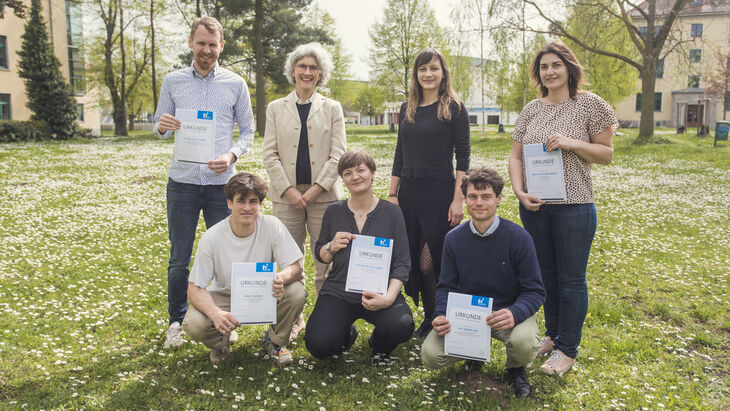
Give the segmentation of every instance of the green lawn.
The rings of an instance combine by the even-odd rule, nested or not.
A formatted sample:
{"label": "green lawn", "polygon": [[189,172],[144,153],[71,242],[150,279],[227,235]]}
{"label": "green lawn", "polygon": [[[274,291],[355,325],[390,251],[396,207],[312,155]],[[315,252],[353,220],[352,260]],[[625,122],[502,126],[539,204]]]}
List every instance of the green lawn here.
{"label": "green lawn", "polygon": [[[264,327],[245,327],[229,361],[217,367],[210,364],[205,346],[189,342],[172,353],[161,349],[167,324],[166,275],[168,248],[164,192],[173,144],[142,132],[126,138],[0,145],[0,389],[0,408],[61,409],[135,408],[174,409],[280,408],[331,409],[439,408],[446,409],[546,408],[577,409],[725,409],[730,403],[730,292],[727,273],[730,262],[728,199],[730,195],[730,149],[727,141],[712,149],[712,139],[663,133],[660,145],[634,146],[635,130],[621,130],[627,134],[617,137],[614,163],[593,168],[599,223],[589,266],[590,307],[577,366],[561,378],[541,375],[536,361],[528,371],[535,393],[528,399],[514,400],[505,382],[503,346],[494,341],[492,362],[478,375],[464,375],[460,364],[436,372],[422,368],[419,343],[411,342],[393,352],[399,359],[390,367],[371,367],[366,339],[372,326],[357,322],[362,335],[349,354],[323,362],[308,355],[301,336],[291,347],[296,361],[289,367],[277,369],[265,358],[259,342]],[[348,129],[349,147],[363,147],[375,155],[379,169],[376,175],[377,195],[386,197],[395,138],[382,127]],[[506,176],[510,137],[491,132],[485,140],[473,129],[472,165],[490,165]],[[236,167],[265,176],[261,160],[261,140],[257,138],[251,150]],[[499,215],[519,223],[516,199],[507,186]],[[309,256],[306,272],[314,270]],[[304,310],[311,312],[312,298]]]}

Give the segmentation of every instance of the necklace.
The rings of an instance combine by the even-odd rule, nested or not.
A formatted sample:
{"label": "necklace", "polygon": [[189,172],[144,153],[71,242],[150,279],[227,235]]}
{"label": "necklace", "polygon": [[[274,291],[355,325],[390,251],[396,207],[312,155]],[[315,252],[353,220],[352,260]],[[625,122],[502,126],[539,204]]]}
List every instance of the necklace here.
{"label": "necklace", "polygon": [[358,218],[363,218],[363,217],[370,209],[374,201],[372,196],[370,202],[368,205],[365,209],[365,211],[356,210],[352,202],[349,204],[351,204],[353,209],[356,213]]}

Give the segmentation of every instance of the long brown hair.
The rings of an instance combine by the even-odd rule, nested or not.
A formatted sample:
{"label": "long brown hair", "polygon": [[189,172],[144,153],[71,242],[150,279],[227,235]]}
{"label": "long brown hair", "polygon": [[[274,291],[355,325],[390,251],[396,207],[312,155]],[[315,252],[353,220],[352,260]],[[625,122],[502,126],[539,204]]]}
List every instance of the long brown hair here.
{"label": "long brown hair", "polygon": [[412,73],[411,83],[405,115],[405,120],[410,123],[414,123],[415,114],[418,106],[421,102],[423,98],[423,90],[417,78],[419,67],[430,62],[437,56],[441,65],[443,75],[438,94],[439,98],[439,106],[437,111],[439,120],[443,121],[451,119],[451,106],[455,104],[460,111],[460,101],[457,94],[452,85],[450,76],[445,57],[437,50],[433,48],[426,48],[419,53],[415,60]]}
{"label": "long brown hair", "polygon": [[568,80],[569,94],[571,99],[575,99],[578,93],[582,92],[581,86],[585,83],[585,76],[583,68],[572,50],[564,43],[560,41],[556,41],[547,44],[541,48],[532,63],[531,70],[531,76],[533,80],[540,89],[542,98],[548,96],[548,90],[543,84],[540,77],[540,61],[543,56],[551,53],[557,55],[566,66],[569,76]]}

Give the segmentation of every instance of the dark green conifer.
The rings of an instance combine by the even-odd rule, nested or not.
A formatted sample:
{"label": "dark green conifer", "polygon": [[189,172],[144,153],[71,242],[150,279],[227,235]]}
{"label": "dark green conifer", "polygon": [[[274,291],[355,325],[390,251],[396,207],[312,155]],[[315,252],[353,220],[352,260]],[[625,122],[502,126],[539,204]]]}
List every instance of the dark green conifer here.
{"label": "dark green conifer", "polygon": [[21,48],[18,52],[19,58],[18,64],[20,77],[24,79],[28,101],[27,105],[33,112],[31,119],[47,123],[53,137],[57,139],[70,139],[77,135],[78,129],[76,122],[77,114],[77,106],[70,84],[66,82],[60,70],[60,62],[54,53],[53,46],[49,40],[47,27],[41,16],[41,0],[32,0],[30,9],[29,18],[25,26]]}

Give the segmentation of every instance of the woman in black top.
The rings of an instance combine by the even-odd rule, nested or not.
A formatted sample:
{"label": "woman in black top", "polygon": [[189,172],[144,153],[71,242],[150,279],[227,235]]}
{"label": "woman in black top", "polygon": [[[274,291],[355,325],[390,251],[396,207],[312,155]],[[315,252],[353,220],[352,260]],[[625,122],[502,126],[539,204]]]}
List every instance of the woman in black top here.
{"label": "woman in black top", "polygon": [[[405,287],[406,293],[418,304],[420,294],[424,308],[424,321],[413,336],[417,338],[424,338],[430,332],[435,306],[435,290],[439,275],[444,237],[451,228],[460,223],[464,215],[463,195],[456,181],[460,182],[469,166],[470,144],[470,133],[467,110],[453,89],[445,59],[439,51],[430,48],[422,51],[415,60],[408,102],[402,105],[399,119],[400,123],[392,173],[389,198],[392,203],[399,204],[405,219],[412,264],[410,275]],[[455,154],[456,160],[456,176],[454,176],[453,159]]]}
{"label": "woman in black top", "polygon": [[[338,354],[352,346],[358,333],[353,324],[358,318],[362,318],[376,326],[368,343],[373,348],[374,362],[387,361],[391,351],[401,343],[409,339],[414,328],[412,313],[400,291],[407,279],[410,267],[410,259],[403,217],[398,207],[376,197],[372,191],[375,163],[372,157],[364,151],[347,151],[341,156],[338,166],[338,171],[351,194],[351,198],[331,204],[326,210],[319,238],[315,247],[315,257],[323,263],[332,265],[306,326],[305,343],[309,352],[318,359]],[[392,251],[387,291],[384,295],[371,292],[349,292],[345,290],[351,251],[350,242],[359,234],[392,240]]]}

